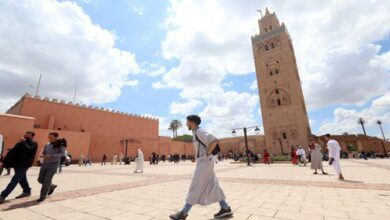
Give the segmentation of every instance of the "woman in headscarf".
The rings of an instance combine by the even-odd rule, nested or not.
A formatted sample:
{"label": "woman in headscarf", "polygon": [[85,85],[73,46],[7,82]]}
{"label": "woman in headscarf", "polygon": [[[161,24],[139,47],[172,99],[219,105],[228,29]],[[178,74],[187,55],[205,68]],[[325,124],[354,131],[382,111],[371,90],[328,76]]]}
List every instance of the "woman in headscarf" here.
{"label": "woman in headscarf", "polygon": [[323,172],[321,173],[325,175],[327,174],[323,169],[322,162],[322,158],[323,156],[321,151],[321,147],[317,142],[317,138],[315,137],[311,139],[311,143],[309,146],[310,151],[311,155],[311,169],[313,169],[316,171],[312,174],[317,174],[317,169],[319,169]]}
{"label": "woman in headscarf", "polygon": [[134,173],[143,173],[144,159],[143,153],[139,147],[138,150],[136,162],[136,165]]}

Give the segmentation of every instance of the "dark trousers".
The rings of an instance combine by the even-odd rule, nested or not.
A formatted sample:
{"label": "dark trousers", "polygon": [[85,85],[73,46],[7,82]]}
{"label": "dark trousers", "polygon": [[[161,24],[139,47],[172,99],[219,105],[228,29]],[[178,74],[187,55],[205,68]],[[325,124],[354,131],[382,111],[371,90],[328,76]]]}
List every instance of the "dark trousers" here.
{"label": "dark trousers", "polygon": [[41,198],[46,198],[47,195],[50,189],[51,186],[52,188],[52,181],[53,177],[57,170],[59,165],[59,163],[43,163],[40,170],[38,178],[38,182],[42,184],[40,195]]}
{"label": "dark trousers", "polygon": [[14,190],[18,183],[22,188],[24,193],[31,193],[31,189],[29,186],[27,179],[26,173],[29,168],[28,167],[26,168],[14,168],[15,173],[10,182],[5,189],[1,192],[1,196],[5,198]]}

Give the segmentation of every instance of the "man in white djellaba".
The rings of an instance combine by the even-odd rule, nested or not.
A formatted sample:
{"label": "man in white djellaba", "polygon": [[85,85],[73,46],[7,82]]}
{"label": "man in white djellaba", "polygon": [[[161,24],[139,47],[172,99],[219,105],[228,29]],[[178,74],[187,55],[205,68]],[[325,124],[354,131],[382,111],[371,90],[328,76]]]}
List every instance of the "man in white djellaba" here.
{"label": "man in white djellaba", "polygon": [[325,136],[325,140],[327,141],[328,152],[329,160],[329,165],[332,165],[337,175],[339,180],[344,180],[344,178],[341,171],[340,162],[340,154],[341,148],[339,144],[336,140],[332,139],[330,134],[326,134]]}
{"label": "man in white djellaba", "polygon": [[196,115],[191,115],[187,117],[187,123],[188,129],[192,131],[193,135],[193,142],[195,154],[197,159],[195,171],[189,191],[187,195],[186,202],[182,210],[176,214],[170,215],[170,219],[175,220],[185,220],[187,217],[189,212],[193,205],[197,204],[205,206],[219,201],[221,208],[219,212],[214,215],[214,218],[224,218],[233,215],[231,209],[225,200],[225,195],[220,187],[214,171],[214,165],[215,165],[212,153],[218,143],[218,139],[198,126],[201,124],[201,118]]}
{"label": "man in white djellaba", "polygon": [[143,153],[139,147],[138,149],[137,157],[136,161],[136,165],[134,173],[143,173],[144,162],[144,158]]}

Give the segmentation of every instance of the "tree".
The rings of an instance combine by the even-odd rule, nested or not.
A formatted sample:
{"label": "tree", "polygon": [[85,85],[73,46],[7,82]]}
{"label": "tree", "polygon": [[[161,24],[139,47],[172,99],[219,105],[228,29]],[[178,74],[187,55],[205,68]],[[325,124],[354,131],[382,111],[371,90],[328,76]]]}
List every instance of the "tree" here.
{"label": "tree", "polygon": [[172,120],[168,129],[171,130],[172,130],[173,134],[173,138],[176,138],[177,136],[177,130],[182,127],[182,122],[179,120]]}
{"label": "tree", "polygon": [[382,127],[382,121],[378,120],[377,119],[377,123],[379,126],[384,140],[386,140],[385,137]]}
{"label": "tree", "polygon": [[364,123],[365,125],[365,121],[361,116],[358,120],[358,122],[362,127],[364,134],[365,135],[367,135],[365,130]]}

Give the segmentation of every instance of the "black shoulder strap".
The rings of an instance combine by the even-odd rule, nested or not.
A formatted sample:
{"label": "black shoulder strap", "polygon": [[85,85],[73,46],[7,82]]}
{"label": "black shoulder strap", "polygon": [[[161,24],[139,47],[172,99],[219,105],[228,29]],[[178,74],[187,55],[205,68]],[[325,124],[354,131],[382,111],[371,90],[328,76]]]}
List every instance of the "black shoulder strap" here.
{"label": "black shoulder strap", "polygon": [[[198,137],[196,133],[196,130],[195,132],[195,137],[197,141],[207,149],[207,147]],[[197,154],[197,158],[199,158],[199,151],[200,151],[198,148]]]}

